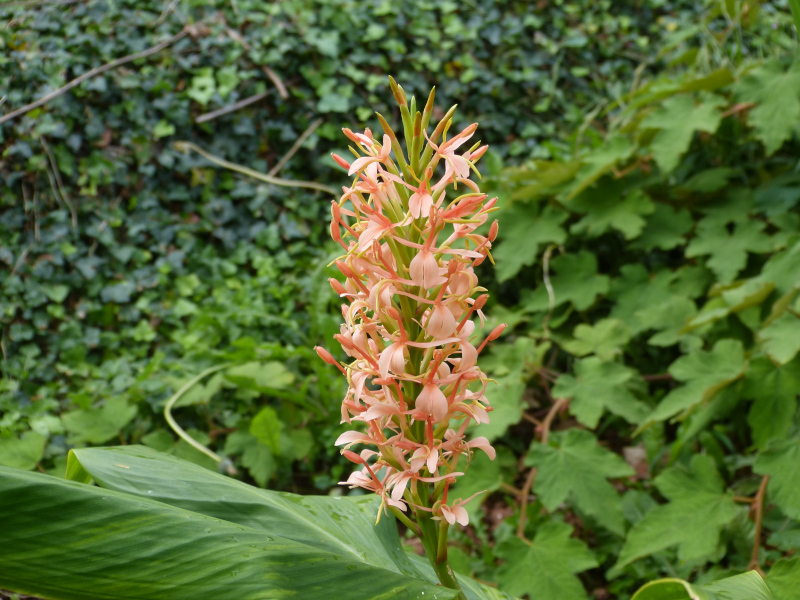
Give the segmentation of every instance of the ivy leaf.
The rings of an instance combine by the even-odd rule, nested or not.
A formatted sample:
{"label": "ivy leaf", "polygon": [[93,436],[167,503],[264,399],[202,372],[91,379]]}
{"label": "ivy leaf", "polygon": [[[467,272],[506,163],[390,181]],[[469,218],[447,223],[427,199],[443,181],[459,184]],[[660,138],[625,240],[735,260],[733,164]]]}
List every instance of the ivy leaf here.
{"label": "ivy leaf", "polygon": [[138,411],[136,406],[131,406],[123,396],[108,399],[102,407],[71,411],[62,414],[61,418],[65,428],[71,435],[70,442],[74,444],[83,443],[102,444],[119,434],[120,430],[124,427],[136,416]]}
{"label": "ivy leaf", "polygon": [[800,318],[794,314],[786,312],[760,331],[757,337],[761,343],[762,349],[774,360],[782,365],[791,361],[800,350]]}
{"label": "ivy leaf", "polygon": [[800,61],[795,61],[785,73],[780,60],[771,60],[750,72],[735,85],[735,92],[740,102],[751,102],[757,105],[749,112],[748,121],[755,129],[756,135],[764,144],[768,155],[772,154],[787,140],[792,136],[792,124],[800,123]]}
{"label": "ivy leaf", "polygon": [[680,561],[705,560],[717,549],[722,529],[736,517],[739,510],[731,495],[724,490],[724,482],[717,471],[712,457],[696,454],[692,458],[690,471],[682,466],[675,466],[659,475],[654,481],[657,488],[670,501],[649,511],[642,520],[632,527],[612,572],[619,574],[622,568],[636,560],[677,545]]}
{"label": "ivy leaf", "polygon": [[599,446],[596,438],[590,431],[571,429],[563,434],[554,433],[547,445],[534,441],[526,458],[526,465],[537,467],[535,490],[546,509],[552,512],[569,497],[577,508],[617,535],[624,535],[624,522],[621,498],[607,479],[633,476],[635,472],[621,457]]}
{"label": "ivy leaf", "polygon": [[535,203],[511,203],[500,212],[499,219],[501,244],[493,251],[496,267],[496,276],[500,283],[513,277],[525,266],[533,264],[539,255],[541,245],[549,243],[563,244],[566,239],[566,233],[560,225],[568,216],[568,212],[548,206],[540,212]]}
{"label": "ivy leaf", "polygon": [[633,247],[638,249],[651,250],[658,248],[664,250],[669,250],[685,243],[685,235],[692,229],[693,221],[690,211],[684,208],[678,209],[666,204],[656,204],[654,210],[647,220],[640,236],[633,243]]}
{"label": "ivy leaf", "polygon": [[529,543],[516,537],[512,537],[500,543],[495,550],[495,554],[506,562],[498,568],[496,574],[497,580],[503,590],[515,596],[526,594],[537,600],[576,600],[588,598],[580,581],[574,574],[599,566],[596,559],[582,541],[572,538],[572,527],[564,523],[550,522],[539,528],[533,541]]}
{"label": "ivy leaf", "polygon": [[[575,254],[567,254],[556,257],[551,262],[551,271],[556,273],[550,277],[554,296],[554,306],[559,306],[570,301],[577,310],[586,310],[593,304],[597,296],[604,294],[608,291],[609,279],[606,275],[597,274],[597,260],[594,255],[585,251]],[[544,285],[540,285],[525,303],[526,309],[532,311],[540,311],[549,309],[549,297]]]}
{"label": "ivy leaf", "polygon": [[776,503],[786,515],[794,519],[800,519],[800,487],[798,483],[800,479],[800,444],[796,441],[784,441],[775,442],[757,456],[753,469],[758,474],[770,476],[768,491],[770,499]]}
{"label": "ivy leaf", "polygon": [[696,236],[686,248],[685,257],[690,258],[708,255],[707,265],[718,277],[721,283],[730,283],[747,263],[747,252],[763,253],[772,250],[772,242],[769,236],[763,233],[765,223],[754,220],[743,221],[735,224],[733,232],[729,230],[726,224],[720,220],[712,218],[704,218],[698,225]]}
{"label": "ivy leaf", "polygon": [[800,392],[800,376],[798,376],[800,366],[796,360],[793,364],[777,367],[769,360],[762,357],[752,361],[746,374],[742,393],[745,397],[754,399],[748,417],[754,443],[760,449],[764,449],[771,440],[783,438],[791,429],[797,406],[797,396]]}
{"label": "ivy leaf", "polygon": [[622,364],[611,362],[604,362],[597,357],[589,357],[575,362],[574,375],[566,374],[559,377],[551,391],[554,398],[571,398],[570,411],[580,423],[591,428],[596,427],[603,412],[607,410],[622,417],[630,423],[639,423],[647,413],[645,405],[635,398],[629,387],[634,380],[636,371]]}
{"label": "ivy leaf", "polygon": [[795,556],[789,559],[784,558],[777,561],[772,567],[767,575],[766,580],[767,585],[772,593],[775,600],[794,600],[797,595],[797,591],[800,586],[800,556]]}
{"label": "ivy leaf", "polygon": [[676,380],[686,383],[665,396],[640,429],[653,423],[665,420],[682,411],[688,411],[703,402],[710,400],[722,389],[743,375],[747,365],[742,344],[739,340],[725,338],[718,341],[711,351],[697,350],[679,358],[669,367],[669,372]]}
{"label": "ivy leaf", "polygon": [[690,95],[678,95],[664,101],[660,107],[641,121],[640,128],[659,129],[650,146],[656,161],[663,172],[668,173],[676,168],[681,155],[688,149],[695,131],[715,132],[719,125],[722,115],[719,109],[725,102],[723,98],[714,96],[697,106]]}
{"label": "ivy leaf", "polygon": [[560,344],[564,349],[577,356],[584,356],[590,354],[594,354],[604,361],[610,360],[620,353],[622,348],[630,339],[630,332],[624,322],[619,319],[604,319],[597,321],[594,325],[578,324],[573,332],[574,340],[570,340]]}
{"label": "ivy leaf", "polygon": [[196,101],[203,106],[206,106],[216,92],[216,82],[214,76],[212,67],[204,67],[197,70],[196,74],[192,78],[191,84],[187,92],[188,97]]}
{"label": "ivy leaf", "polygon": [[626,192],[621,181],[606,178],[595,186],[587,189],[567,203],[567,208],[586,215],[569,229],[572,234],[584,234],[591,238],[595,238],[612,229],[622,232],[626,239],[636,238],[646,225],[643,216],[652,213],[655,207],[649,197],[639,188]]}

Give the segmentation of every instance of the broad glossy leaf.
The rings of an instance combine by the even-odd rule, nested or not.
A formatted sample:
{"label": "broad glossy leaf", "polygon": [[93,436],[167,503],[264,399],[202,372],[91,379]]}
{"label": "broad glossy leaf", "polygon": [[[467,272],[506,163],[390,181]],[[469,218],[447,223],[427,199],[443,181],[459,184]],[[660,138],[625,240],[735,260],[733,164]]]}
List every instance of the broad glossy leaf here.
{"label": "broad glossy leaf", "polygon": [[705,455],[694,455],[690,470],[678,465],[656,477],[655,485],[670,502],[652,509],[629,531],[626,542],[612,571],[617,574],[626,564],[673,546],[678,546],[678,555],[681,560],[703,560],[717,549],[722,529],[735,518],[739,509],[729,493],[724,490],[724,483],[716,469],[712,458]]}
{"label": "broad glossy leaf", "polygon": [[[326,550],[344,558],[412,578],[422,577],[401,546],[394,517],[383,516],[377,526],[375,522],[380,502],[375,495],[351,497],[305,496],[256,488],[222,475],[213,473],[184,461],[137,446],[72,450],[70,458],[72,463],[78,463],[102,487],[158,500],[165,503]],[[484,594],[466,592],[469,600],[488,600]]]}
{"label": "broad glossy leaf", "polygon": [[307,599],[329,599],[334,589],[339,597],[368,600],[388,600],[403,596],[423,600],[427,597],[453,598],[453,593],[419,580],[329,552],[322,544],[308,545],[264,531],[173,507],[157,501],[39,474],[0,467],[0,506],[3,516],[3,543],[0,547],[0,587],[55,600],[91,599],[174,600],[205,598],[240,600],[295,596]]}
{"label": "broad glossy leaf", "polygon": [[773,598],[762,577],[755,570],[746,573],[717,581],[711,584],[701,585],[694,585],[679,579],[663,579],[651,582],[645,585],[633,596],[632,600],[783,600],[777,597]]}

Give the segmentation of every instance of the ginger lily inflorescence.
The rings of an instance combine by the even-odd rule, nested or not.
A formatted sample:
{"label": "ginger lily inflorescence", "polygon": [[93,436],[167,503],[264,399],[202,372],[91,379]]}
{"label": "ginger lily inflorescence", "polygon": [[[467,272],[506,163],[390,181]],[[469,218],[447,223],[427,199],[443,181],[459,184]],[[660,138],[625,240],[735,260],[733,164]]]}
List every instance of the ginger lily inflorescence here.
{"label": "ginger lily inflorescence", "polygon": [[[388,122],[378,114],[384,133],[379,139],[368,129],[359,134],[345,129],[355,158],[350,162],[334,153],[333,159],[355,179],[332,206],[331,235],[345,252],[335,264],[346,280],[329,282],[343,300],[341,333],[334,336],[351,360],[341,365],[324,349],[316,348],[322,358],[342,371],[350,384],[342,404],[342,422],[365,422],[365,429],[345,432],[337,441],[346,457],[359,466],[344,483],[375,492],[382,497],[382,510],[390,510],[420,536],[434,566],[446,567],[446,528],[454,523],[467,524],[466,498],[455,498],[450,488],[461,475],[458,463],[467,464],[477,448],[494,460],[495,450],[484,437],[469,438],[470,423],[488,423],[491,406],[485,395],[488,379],[476,363],[486,343],[502,334],[502,324],[477,343],[476,321],[484,322],[482,309],[488,297],[473,270],[487,258],[497,233],[497,222],[485,227],[497,199],[489,199],[470,177],[478,174],[475,164],[488,148],[471,142],[478,125],[474,123],[455,135],[449,135],[455,107],[449,110],[429,135],[428,128],[433,110],[434,90],[420,113],[412,96],[410,106],[401,87],[390,81],[402,115],[406,155]],[[445,586],[455,587],[450,568],[436,570]],[[349,449],[357,444],[366,447],[358,453]]]}

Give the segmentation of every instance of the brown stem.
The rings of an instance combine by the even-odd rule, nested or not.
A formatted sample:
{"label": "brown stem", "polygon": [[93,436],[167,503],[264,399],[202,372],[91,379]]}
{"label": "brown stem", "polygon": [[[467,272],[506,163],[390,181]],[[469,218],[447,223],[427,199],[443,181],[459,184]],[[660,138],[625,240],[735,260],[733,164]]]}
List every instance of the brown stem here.
{"label": "brown stem", "polygon": [[759,565],[759,554],[761,543],[764,499],[770,476],[764,476],[760,485],[753,504],[752,509],[755,513],[755,531],[753,551],[751,557],[748,569],[754,569],[763,576],[764,574]]}
{"label": "brown stem", "polygon": [[[520,496],[520,514],[517,532],[518,537],[525,539],[524,532],[525,524],[527,516],[527,508],[530,492],[538,469],[532,467],[523,486]],[[553,420],[558,412],[566,402],[566,399],[560,398],[554,402],[542,423],[541,443],[546,444],[548,440]]]}
{"label": "brown stem", "polygon": [[663,373],[661,374],[643,375],[642,378],[645,381],[653,381],[668,380],[672,380],[673,376],[668,373]]}

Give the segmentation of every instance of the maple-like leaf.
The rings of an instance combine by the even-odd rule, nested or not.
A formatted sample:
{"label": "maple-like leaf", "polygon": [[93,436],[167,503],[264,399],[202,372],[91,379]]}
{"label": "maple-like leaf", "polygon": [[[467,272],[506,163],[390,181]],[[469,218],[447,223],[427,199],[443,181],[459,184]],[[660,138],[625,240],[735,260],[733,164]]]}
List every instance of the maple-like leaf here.
{"label": "maple-like leaf", "polygon": [[584,214],[581,220],[570,228],[571,234],[584,234],[591,238],[597,237],[610,230],[615,229],[623,233],[625,239],[632,239],[639,235],[645,226],[645,220],[642,215],[650,214],[655,210],[655,206],[648,196],[639,189],[627,191],[619,180],[605,178],[596,185],[587,189],[566,204],[569,209]]}
{"label": "maple-like leaf", "polygon": [[744,354],[744,349],[741,341],[728,338],[723,338],[716,343],[711,351],[698,350],[681,357],[671,364],[668,371],[677,381],[685,382],[683,386],[676,388],[664,397],[656,408],[649,416],[643,427],[656,422],[666,420],[680,412],[692,409],[702,402],[710,400],[722,389],[743,375],[747,365]]}
{"label": "maple-like leaf", "polygon": [[765,448],[770,441],[782,439],[789,431],[793,425],[793,419],[797,406],[797,396],[800,392],[800,360],[777,368],[770,360],[762,357],[752,361],[746,374],[742,391],[743,396],[754,399],[748,417],[754,443],[761,449]]}
{"label": "maple-like leaf", "polygon": [[686,243],[685,235],[691,231],[693,224],[691,213],[685,208],[677,209],[665,204],[656,204],[654,211],[648,217],[640,236],[632,244],[633,248],[648,250],[659,248],[663,250],[669,250]]}
{"label": "maple-like leaf", "polygon": [[730,283],[746,264],[748,252],[761,253],[772,251],[772,241],[769,235],[762,233],[766,226],[762,221],[749,220],[734,224],[732,232],[727,223],[712,217],[707,217],[699,222],[695,236],[685,250],[685,257],[690,258],[709,255],[706,265],[716,274],[721,283]]}
{"label": "maple-like leaf", "polygon": [[541,211],[538,204],[515,202],[499,212],[500,238],[501,242],[493,251],[496,267],[496,276],[500,283],[513,277],[525,266],[533,264],[539,256],[541,245],[549,243],[562,244],[566,238],[566,232],[560,225],[568,216],[567,212],[548,207]]}
{"label": "maple-like leaf", "polygon": [[564,523],[550,522],[539,528],[533,541],[529,543],[513,536],[497,545],[494,553],[506,562],[496,570],[496,577],[501,589],[515,596],[526,594],[537,600],[581,600],[587,598],[586,593],[580,581],[575,574],[598,566],[597,560],[582,541],[571,537],[572,527]]}
{"label": "maple-like leaf", "polygon": [[620,535],[624,534],[624,522],[620,495],[606,479],[632,476],[636,473],[620,456],[599,446],[596,437],[587,430],[571,429],[562,434],[554,433],[547,444],[533,443],[526,458],[525,465],[537,467],[534,490],[546,509],[552,512],[562,503],[569,498],[580,511],[594,518],[597,522],[611,531]]}
{"label": "maple-like leaf", "polygon": [[800,318],[794,314],[786,312],[760,331],[758,336],[762,349],[774,360],[780,364],[785,364],[791,361],[800,350]]}
{"label": "maple-like leaf", "polygon": [[628,532],[626,542],[612,571],[618,573],[625,566],[636,560],[674,546],[678,546],[678,558],[683,561],[707,559],[717,549],[722,529],[736,517],[740,509],[733,500],[732,495],[724,490],[724,482],[717,471],[712,458],[705,455],[694,455],[691,462],[691,469],[681,466],[672,467],[657,477],[654,482],[659,491],[668,499],[669,503],[655,507]]}
{"label": "maple-like leaf", "polygon": [[[608,276],[597,273],[597,258],[589,252],[582,251],[577,254],[566,254],[555,257],[551,262],[551,281],[554,297],[554,306],[559,306],[570,301],[577,310],[586,310],[594,303],[597,296],[608,292],[609,280]],[[549,306],[549,298],[548,293],[544,285],[540,285],[524,304],[526,309],[530,311],[538,311],[547,310]]]}
{"label": "maple-like leaf", "polygon": [[593,325],[578,324],[573,332],[574,339],[563,342],[561,346],[570,353],[579,356],[594,354],[603,360],[610,360],[621,352],[621,347],[630,340],[630,332],[625,323],[619,319],[601,319]]}
{"label": "maple-like leaf", "polygon": [[755,129],[756,135],[764,144],[768,155],[773,153],[798,130],[797,124],[800,123],[800,61],[795,61],[787,71],[780,60],[770,60],[746,75],[735,86],[736,99],[741,102],[753,102],[756,106],[749,111],[748,121]]}
{"label": "maple-like leaf", "polygon": [[722,117],[720,107],[726,103],[723,98],[714,96],[697,106],[691,96],[683,94],[674,96],[663,102],[660,107],[641,121],[640,127],[659,129],[650,146],[657,164],[664,173],[668,173],[677,167],[680,157],[688,149],[695,131],[716,132]]}
{"label": "maple-like leaf", "polygon": [[800,588],[800,556],[795,556],[791,558],[784,558],[776,561],[767,575],[766,580],[767,585],[775,600],[795,600],[797,593]]}
{"label": "maple-like leaf", "polygon": [[637,399],[628,387],[635,379],[636,371],[624,365],[613,362],[604,362],[597,357],[589,357],[576,361],[574,369],[574,375],[566,374],[559,377],[552,390],[553,398],[571,398],[570,411],[580,423],[591,428],[596,427],[603,412],[607,410],[622,417],[631,423],[638,424],[647,413],[646,406]]}
{"label": "maple-like leaf", "polygon": [[768,486],[768,495],[771,501],[778,505],[785,514],[794,519],[800,519],[800,475],[800,444],[797,440],[773,442],[766,450],[761,451],[756,459],[753,469],[758,474],[771,476]]}

